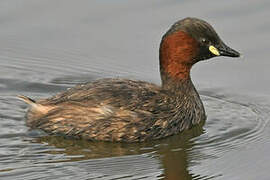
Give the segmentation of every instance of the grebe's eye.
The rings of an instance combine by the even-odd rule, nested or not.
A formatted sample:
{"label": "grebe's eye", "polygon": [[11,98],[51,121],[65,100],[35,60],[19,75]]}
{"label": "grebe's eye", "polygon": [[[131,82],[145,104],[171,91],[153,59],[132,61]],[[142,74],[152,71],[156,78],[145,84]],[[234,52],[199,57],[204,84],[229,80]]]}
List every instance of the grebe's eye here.
{"label": "grebe's eye", "polygon": [[208,44],[209,42],[207,39],[203,38],[202,37],[201,42],[204,44]]}

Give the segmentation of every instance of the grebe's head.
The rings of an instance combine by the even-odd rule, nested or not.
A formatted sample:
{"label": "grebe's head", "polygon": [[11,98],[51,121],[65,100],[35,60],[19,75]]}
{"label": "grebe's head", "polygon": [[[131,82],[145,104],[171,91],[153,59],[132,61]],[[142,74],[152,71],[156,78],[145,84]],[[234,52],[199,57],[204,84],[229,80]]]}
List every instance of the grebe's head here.
{"label": "grebe's head", "polygon": [[175,23],[167,32],[163,37],[160,46],[160,67],[163,84],[167,78],[180,79],[185,79],[190,78],[190,70],[193,64],[197,63],[199,61],[208,59],[213,57],[220,56],[238,57],[241,55],[236,51],[227,46],[219,37],[211,25],[204,21],[196,18],[186,18]]}

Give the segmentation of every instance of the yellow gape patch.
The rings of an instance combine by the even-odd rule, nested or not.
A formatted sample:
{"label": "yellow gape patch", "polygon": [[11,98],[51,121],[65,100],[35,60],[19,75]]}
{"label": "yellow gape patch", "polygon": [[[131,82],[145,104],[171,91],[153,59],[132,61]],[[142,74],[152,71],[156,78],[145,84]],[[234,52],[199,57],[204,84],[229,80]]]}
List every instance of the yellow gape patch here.
{"label": "yellow gape patch", "polygon": [[209,51],[213,54],[217,56],[221,55],[220,54],[218,50],[218,49],[211,45],[210,47],[209,45]]}

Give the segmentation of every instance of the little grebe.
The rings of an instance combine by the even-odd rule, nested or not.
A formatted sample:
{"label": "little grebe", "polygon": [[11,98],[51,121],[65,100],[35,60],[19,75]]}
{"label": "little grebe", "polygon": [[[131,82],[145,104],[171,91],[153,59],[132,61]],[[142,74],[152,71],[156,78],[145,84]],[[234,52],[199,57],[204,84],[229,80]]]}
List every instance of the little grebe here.
{"label": "little grebe", "polygon": [[161,87],[147,82],[122,79],[103,79],[90,83],[83,84],[75,87],[50,98],[36,101],[24,96],[18,96],[31,106],[27,114],[27,125],[33,128],[41,129],[50,134],[62,135],[93,140],[114,141],[135,142],[162,138],[176,134],[195,125],[205,121],[206,117],[204,107],[200,98],[190,78],[190,71],[192,66],[199,61],[208,59],[217,56],[240,57],[239,53],[225,45],[219,37],[211,25],[204,21],[196,18],[186,18],[175,23],[162,38],[159,51],[160,56],[160,70],[162,83]]}

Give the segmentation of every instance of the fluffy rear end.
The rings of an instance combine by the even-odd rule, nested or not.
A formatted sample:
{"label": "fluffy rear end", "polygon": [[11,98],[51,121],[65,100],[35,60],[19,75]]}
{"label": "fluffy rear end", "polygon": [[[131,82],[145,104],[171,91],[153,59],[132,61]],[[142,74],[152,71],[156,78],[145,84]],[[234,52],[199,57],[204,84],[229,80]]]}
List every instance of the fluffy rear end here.
{"label": "fluffy rear end", "polygon": [[26,96],[22,95],[18,95],[17,97],[21,100],[32,106],[36,104],[36,101]]}
{"label": "fluffy rear end", "polygon": [[27,121],[26,121],[28,126],[32,127],[36,127],[36,124],[38,124],[39,119],[46,115],[52,108],[51,106],[45,106],[40,104],[34,100],[26,96],[20,95],[16,96],[21,100],[28,104],[29,106],[29,107],[28,111],[26,115]]}

